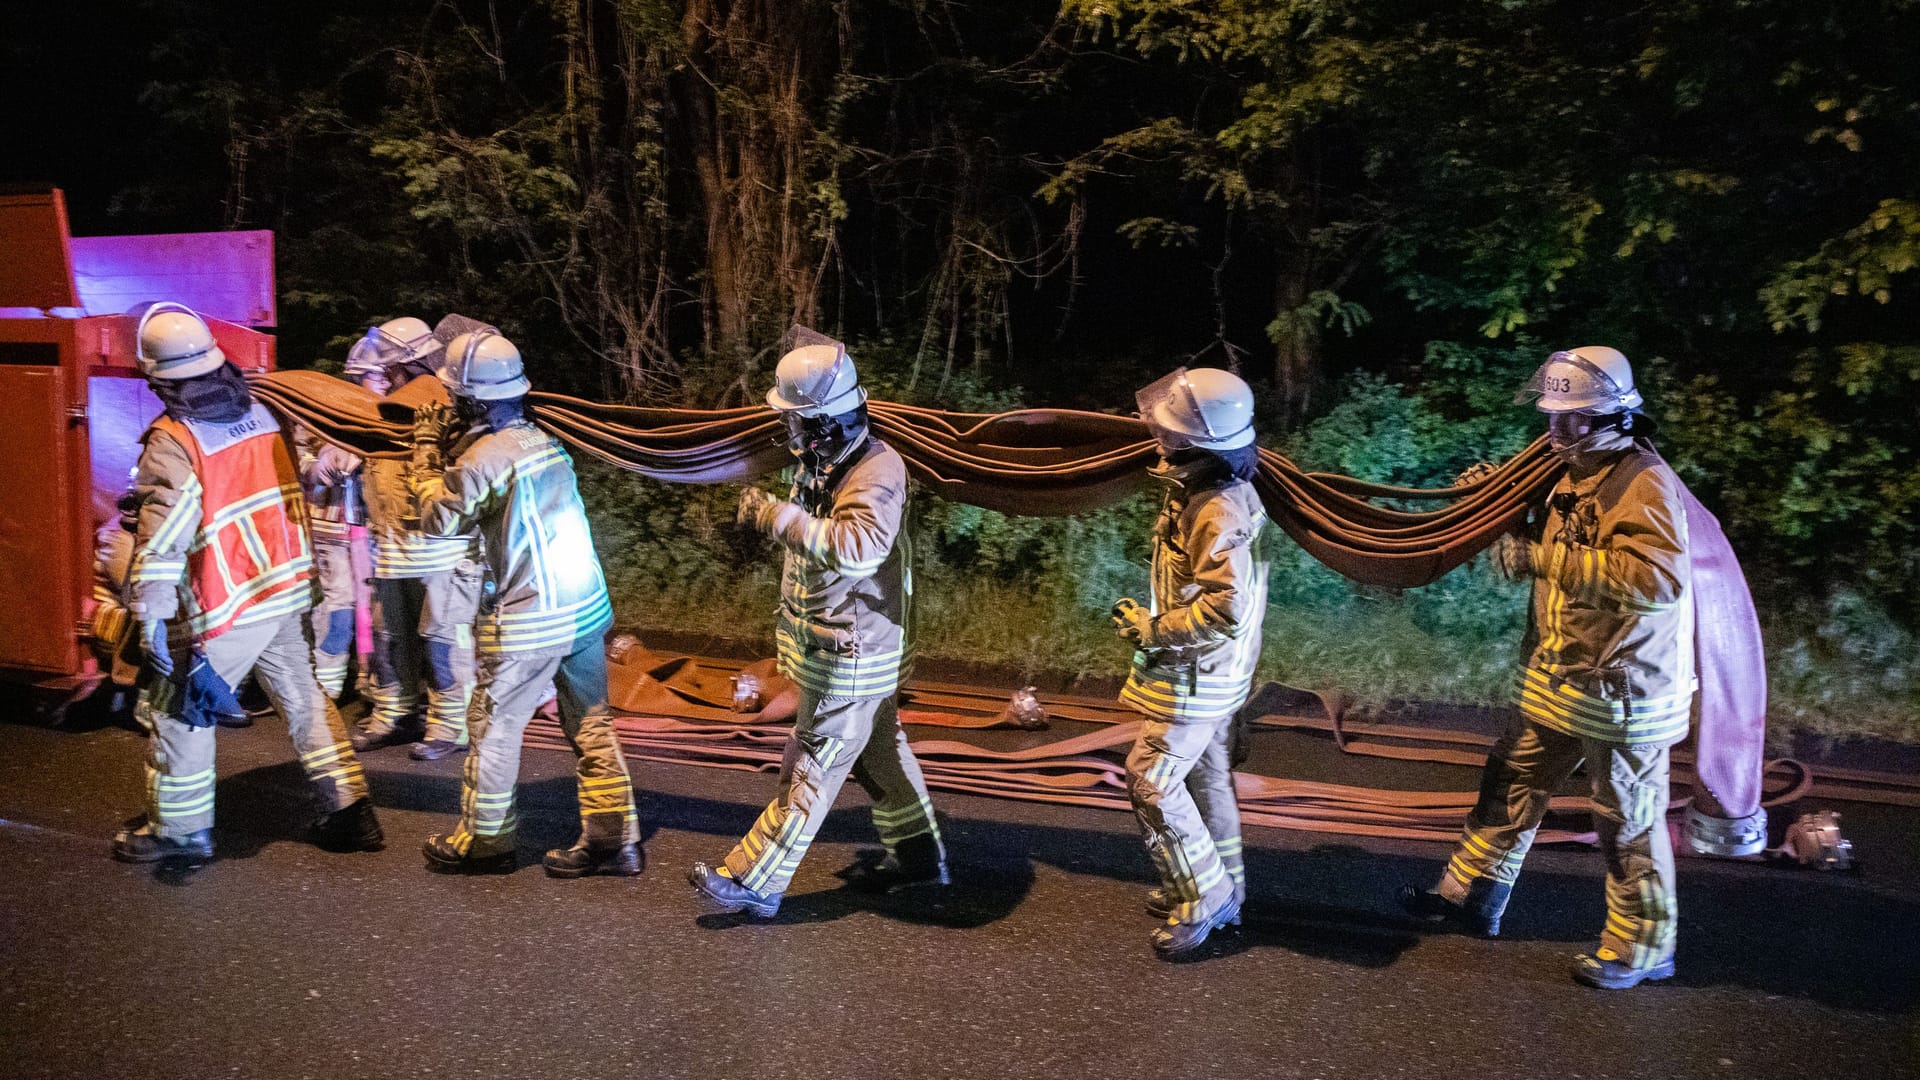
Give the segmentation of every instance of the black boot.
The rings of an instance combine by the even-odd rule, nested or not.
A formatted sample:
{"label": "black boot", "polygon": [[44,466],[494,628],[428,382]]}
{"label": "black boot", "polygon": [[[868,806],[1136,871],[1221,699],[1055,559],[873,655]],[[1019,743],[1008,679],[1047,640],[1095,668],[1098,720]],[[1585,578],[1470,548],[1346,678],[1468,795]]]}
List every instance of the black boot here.
{"label": "black boot", "polygon": [[461,853],[446,835],[437,834],[428,838],[423,847],[428,869],[435,872],[453,874],[510,874],[516,867],[515,852],[507,851],[493,855],[475,856]]}
{"label": "black boot", "polygon": [[325,850],[339,852],[378,851],[384,847],[384,836],[370,799],[364,796],[345,807],[322,815],[313,826],[313,841]]}
{"label": "black boot", "polygon": [[436,760],[453,754],[468,751],[468,744],[444,739],[433,739],[420,742],[411,747],[408,754],[413,760],[424,761]]}
{"label": "black boot", "polygon": [[724,912],[731,913],[744,912],[760,918],[771,918],[777,913],[782,897],[781,893],[764,894],[748,889],[729,876],[721,873],[704,862],[696,862],[689,871],[688,878],[691,884]]}
{"label": "black boot", "polygon": [[392,746],[418,742],[424,738],[424,730],[420,727],[408,723],[380,730],[357,730],[351,733],[349,741],[356,753]]}
{"label": "black boot", "polygon": [[1512,889],[1510,884],[1493,883],[1478,878],[1470,888],[1466,904],[1453,902],[1436,892],[1409,885],[1402,887],[1398,895],[1399,905],[1408,913],[1426,922],[1440,925],[1457,932],[1488,938],[1497,937],[1500,931],[1501,919]]}
{"label": "black boot", "polygon": [[1231,899],[1205,919],[1191,924],[1168,924],[1155,928],[1150,934],[1150,943],[1160,956],[1168,958],[1189,952],[1203,944],[1214,929],[1238,922],[1241,904],[1238,899]]}
{"label": "black boot", "polygon": [[551,877],[571,879],[592,875],[637,876],[643,872],[645,864],[644,852],[638,843],[628,843],[608,848],[591,848],[581,841],[567,849],[554,849],[547,852],[543,861],[546,872]]}
{"label": "black boot", "polygon": [[[1173,904],[1163,888],[1153,888],[1147,895],[1144,904],[1147,913],[1157,919],[1166,920],[1171,917]],[[1242,920],[1237,908],[1228,925],[1239,926]]]}
{"label": "black boot", "polygon": [[214,855],[210,829],[198,830],[178,839],[163,838],[153,833],[150,827],[143,820],[115,834],[112,843],[112,857],[119,861],[142,864],[164,861],[177,861],[187,866],[198,867],[212,861]]}
{"label": "black boot", "polygon": [[939,842],[932,833],[924,833],[899,842],[890,853],[877,862],[863,862],[849,868],[843,875],[849,886],[862,891],[885,894],[900,889],[921,886],[946,886],[950,880]]}
{"label": "black boot", "polygon": [[1651,967],[1645,968],[1633,968],[1608,950],[1606,956],[1600,956],[1601,950],[1597,949],[1576,957],[1572,971],[1575,981],[1594,988],[1613,990],[1632,988],[1644,981],[1657,981],[1671,978],[1675,972],[1675,964],[1671,957]]}

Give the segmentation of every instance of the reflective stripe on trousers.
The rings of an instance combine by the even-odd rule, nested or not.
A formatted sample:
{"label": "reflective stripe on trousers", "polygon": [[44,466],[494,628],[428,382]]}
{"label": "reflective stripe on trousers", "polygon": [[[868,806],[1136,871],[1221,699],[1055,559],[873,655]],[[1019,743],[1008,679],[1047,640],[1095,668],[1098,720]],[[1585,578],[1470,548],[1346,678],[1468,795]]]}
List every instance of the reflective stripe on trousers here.
{"label": "reflective stripe on trousers", "polygon": [[1520,716],[1489,754],[1477,802],[1437,890],[1443,897],[1463,903],[1475,878],[1510,884],[1515,881],[1553,795],[1584,759],[1589,765],[1596,831],[1607,868],[1606,897],[1608,915],[1600,943],[1634,967],[1652,967],[1673,956],[1677,924],[1674,858],[1667,826],[1669,755],[1667,747],[1630,747],[1577,738]]}
{"label": "reflective stripe on trousers", "polygon": [[1219,720],[1173,722],[1148,716],[1127,758],[1128,793],[1164,891],[1174,903],[1169,919],[1178,923],[1197,923],[1232,899],[1245,899],[1246,883],[1239,817],[1231,769],[1230,746],[1233,725],[1231,716]]}
{"label": "reflective stripe on trousers", "polygon": [[481,592],[480,568],[470,562],[457,569],[415,578],[376,578],[373,584],[375,647],[370,684],[373,708],[365,723],[368,734],[383,734],[409,719],[424,694],[426,701],[426,738],[466,744],[469,738],[466,721],[476,679],[473,630]]}
{"label": "reflective stripe on trousers", "polygon": [[551,682],[557,692],[561,727],[575,751],[582,839],[591,847],[604,849],[639,840],[639,829],[627,764],[617,744],[607,701],[605,649],[597,632],[578,639],[569,653],[487,654],[480,659],[478,680],[467,722],[473,746],[465,764],[460,822],[449,839],[460,853],[479,857],[513,851],[516,825],[515,796],[524,731]]}
{"label": "reflective stripe on trousers", "polygon": [[872,818],[884,846],[890,851],[903,840],[931,832],[940,848],[939,832],[921,769],[900,726],[895,694],[860,698],[823,698],[802,687],[794,730],[786,744],[778,794],[723,863],[723,871],[749,889],[766,894],[784,892],[850,774],[873,801]]}
{"label": "reflective stripe on trousers", "polygon": [[[346,728],[314,675],[311,651],[311,632],[304,610],[269,622],[239,627],[201,643],[214,670],[233,687],[252,673],[286,723],[301,765],[324,811],[342,808],[368,794],[363,771],[348,742]],[[173,712],[179,688],[170,681],[158,680],[142,695],[140,714],[150,736],[146,772],[147,818],[159,836],[176,839],[212,826],[214,817],[215,727],[187,727]],[[176,666],[189,662],[184,653],[175,657]]]}
{"label": "reflective stripe on trousers", "polygon": [[313,658],[316,677],[329,696],[337,698],[343,690],[356,640],[351,628],[342,641],[338,633],[331,633],[340,612],[349,613],[348,627],[352,627],[351,613],[356,611],[356,585],[353,569],[351,544],[345,537],[334,540],[315,540],[313,547],[314,568],[318,586],[318,599],[310,614],[311,628],[315,643]]}

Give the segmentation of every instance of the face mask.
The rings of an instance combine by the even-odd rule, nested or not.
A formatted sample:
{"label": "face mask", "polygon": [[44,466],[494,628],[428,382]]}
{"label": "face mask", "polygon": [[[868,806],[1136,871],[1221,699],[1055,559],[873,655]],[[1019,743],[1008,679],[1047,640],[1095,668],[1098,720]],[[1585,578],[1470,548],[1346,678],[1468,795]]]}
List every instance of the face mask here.
{"label": "face mask", "polygon": [[150,385],[169,415],[179,420],[194,420],[218,423],[232,422],[244,417],[252,405],[252,398],[244,377],[239,370],[229,363],[207,374],[184,380],[150,380]]}
{"label": "face mask", "polygon": [[862,409],[837,416],[803,416],[793,413],[785,414],[788,450],[810,470],[818,471],[830,468],[846,458],[864,439],[866,432],[865,418]]}
{"label": "face mask", "polygon": [[1567,452],[1584,440],[1593,432],[1595,417],[1585,414],[1574,412],[1549,414],[1548,437],[1550,447],[1557,453]]}
{"label": "face mask", "polygon": [[361,387],[376,396],[385,396],[392,388],[386,371],[376,371],[359,377],[358,383]]}
{"label": "face mask", "polygon": [[1218,459],[1204,450],[1189,448],[1178,449],[1170,452],[1163,448],[1160,462],[1147,471],[1152,479],[1171,486],[1184,488],[1192,486],[1206,474],[1217,471]]}
{"label": "face mask", "polygon": [[1610,414],[1599,416],[1575,413],[1550,414],[1548,436],[1549,446],[1557,457],[1570,465],[1578,466],[1593,455],[1623,448],[1631,442],[1629,414]]}

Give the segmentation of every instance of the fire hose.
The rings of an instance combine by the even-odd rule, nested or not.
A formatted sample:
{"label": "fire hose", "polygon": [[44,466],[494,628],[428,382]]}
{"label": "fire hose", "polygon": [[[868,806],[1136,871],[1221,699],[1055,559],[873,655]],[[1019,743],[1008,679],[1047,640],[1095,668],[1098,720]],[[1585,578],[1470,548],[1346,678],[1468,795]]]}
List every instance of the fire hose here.
{"label": "fire hose", "polygon": [[[1562,471],[1543,439],[1471,479],[1444,489],[1403,488],[1303,470],[1281,453],[1262,448],[1256,488],[1272,520],[1317,560],[1355,581],[1398,589],[1429,584],[1516,527],[1546,497]],[[1058,517],[1095,511],[1145,489],[1155,450],[1145,424],[1134,418],[1073,410],[1030,409],[990,415],[954,413],[874,400],[868,404],[875,433],[901,454],[913,476],[935,495],[1006,513]],[[1685,509],[1692,548],[1697,664],[1701,684],[1692,717],[1693,789],[1687,808],[1688,839],[1697,850],[1746,855],[1764,847],[1766,677],[1759,628],[1745,577],[1717,520],[1688,492]],[[748,482],[787,464],[776,418],[767,409],[695,410],[609,405],[537,391],[527,397],[532,420],[576,450],[649,478],[675,483]],[[438,380],[420,378],[385,399],[319,372],[288,371],[249,376],[257,397],[284,418],[359,456],[404,458],[415,404],[445,398]],[[1425,837],[1463,815],[1471,794],[1380,792],[1241,775],[1242,799],[1251,799],[1249,821],[1350,832],[1375,828]],[[1122,723],[1083,744],[1069,739],[1036,756],[1004,759],[928,744],[929,781],[946,788],[1106,805],[1124,797],[1097,779],[1113,772],[1090,757],[1126,730]],[[663,739],[697,745],[732,767],[759,768],[779,758],[775,734],[737,725],[717,733],[658,726],[689,722],[667,718],[623,718],[622,738],[637,755],[665,753]],[[1375,500],[1434,503],[1428,510],[1390,509]]]}

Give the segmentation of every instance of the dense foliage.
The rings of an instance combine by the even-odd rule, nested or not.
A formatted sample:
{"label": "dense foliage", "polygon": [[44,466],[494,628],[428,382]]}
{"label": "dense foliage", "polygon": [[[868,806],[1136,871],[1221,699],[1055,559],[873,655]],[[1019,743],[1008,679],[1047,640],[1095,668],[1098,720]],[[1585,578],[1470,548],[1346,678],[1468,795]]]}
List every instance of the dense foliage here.
{"label": "dense foliage", "polygon": [[[458,309],[499,321],[526,346],[542,384],[639,402],[741,403],[765,384],[783,327],[798,319],[843,332],[892,396],[947,403],[1124,406],[1134,386],[1181,360],[1238,367],[1261,391],[1266,438],[1312,466],[1405,483],[1435,483],[1524,443],[1536,421],[1509,403],[1511,388],[1552,347],[1604,341],[1636,359],[1669,456],[1731,530],[1756,583],[1788,702],[1812,720],[1872,703],[1910,716],[1920,604],[1917,259],[1920,254],[1920,14],[1912,0],[1697,0],[1624,8],[1562,0],[1007,0],[363,0],[266,6],[214,0],[73,1],[31,13],[0,37],[11,89],[6,178],[61,182],[84,232],[266,226],[279,236],[284,359],[327,364],[369,320]],[[1137,573],[1140,507],[1071,523],[1010,520],[964,507],[929,504],[921,512],[938,647],[1099,666],[1098,610]],[[1269,661],[1297,677],[1369,681],[1362,691],[1491,694],[1514,616],[1513,598],[1467,572],[1403,597],[1349,588],[1288,548]],[[636,620],[693,626],[689,601],[739,589],[741,618],[772,585],[726,520],[730,492],[674,492],[596,475],[602,545]],[[1413,643],[1384,662],[1344,654],[1361,625],[1370,641]]]}

